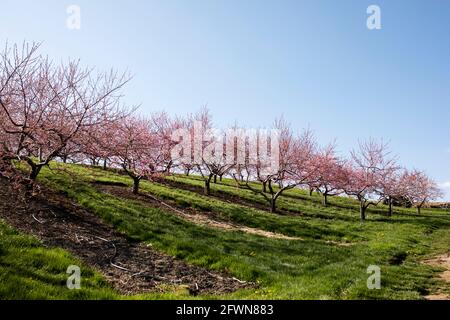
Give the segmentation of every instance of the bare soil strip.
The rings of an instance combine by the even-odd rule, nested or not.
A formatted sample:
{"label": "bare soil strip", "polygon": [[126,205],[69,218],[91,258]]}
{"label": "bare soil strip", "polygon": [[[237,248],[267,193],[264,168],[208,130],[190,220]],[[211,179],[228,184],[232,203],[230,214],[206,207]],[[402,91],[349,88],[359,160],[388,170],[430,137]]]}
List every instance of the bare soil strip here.
{"label": "bare soil strip", "polygon": [[[450,253],[448,253],[436,257],[432,259],[425,260],[424,263],[434,266],[445,268],[446,270],[439,275],[439,278],[449,285],[450,285]],[[450,300],[450,295],[447,294],[440,291],[435,294],[425,296],[425,299],[430,300]]]}
{"label": "bare soil strip", "polygon": [[150,203],[152,207],[161,207],[164,211],[168,211],[186,220],[198,225],[222,229],[229,231],[238,231],[270,238],[286,240],[303,240],[303,238],[287,236],[282,234],[249,227],[236,224],[218,219],[212,212],[207,212],[196,210],[192,208],[184,209],[175,207],[176,205],[168,201],[165,202],[148,193],[141,192],[139,195],[132,194],[127,188],[116,185],[103,185],[96,182],[96,186],[100,191],[108,193],[112,195],[127,199],[142,201],[146,206]]}
{"label": "bare soil strip", "polygon": [[[255,202],[249,201],[238,196],[218,191],[211,190],[211,196],[231,204],[238,204],[249,207],[268,212],[270,213],[269,206],[262,203]],[[171,180],[165,180],[160,182],[160,183],[170,187],[178,188],[184,190],[191,191],[199,194],[204,195],[202,187],[187,184],[179,181]],[[276,214],[280,215],[295,216],[302,216],[302,213],[291,211],[285,210],[278,207]]]}
{"label": "bare soil strip", "polygon": [[[268,211],[266,206],[259,203],[255,203],[244,200],[236,196],[218,192],[215,192],[210,195],[228,203],[236,204],[236,203],[247,207],[254,208],[259,210]],[[304,240],[303,238],[297,237],[292,237],[277,233],[263,231],[263,230],[251,228],[231,224],[229,225],[236,228],[231,228],[229,230],[237,229],[241,231],[273,238],[283,239],[290,240]],[[162,184],[172,187],[194,192],[202,195],[203,189],[198,187],[185,184],[181,182],[171,181],[166,180]],[[345,247],[349,247],[354,245],[354,243],[341,242],[337,241],[330,240],[324,242],[331,245]],[[301,214],[283,210],[277,213],[283,215],[297,216],[301,216]],[[206,216],[210,221],[211,219],[212,213],[208,212]],[[195,214],[202,214],[201,212],[193,209],[189,208],[190,211],[195,211]],[[217,225],[217,227],[228,228],[221,226]]]}
{"label": "bare soil strip", "polygon": [[54,247],[60,247],[69,251],[103,274],[108,281],[122,294],[136,294],[150,292],[163,292],[168,285],[184,285],[192,295],[203,294],[222,294],[232,292],[243,288],[254,287],[255,285],[241,281],[223,273],[211,272],[206,269],[188,264],[180,260],[161,253],[146,245],[139,243],[130,243],[125,236],[104,223],[101,219],[63,196],[46,189],[42,196],[25,201],[18,196],[16,191],[11,189],[7,181],[0,179],[0,217],[13,227],[22,232],[37,236],[45,246]]}

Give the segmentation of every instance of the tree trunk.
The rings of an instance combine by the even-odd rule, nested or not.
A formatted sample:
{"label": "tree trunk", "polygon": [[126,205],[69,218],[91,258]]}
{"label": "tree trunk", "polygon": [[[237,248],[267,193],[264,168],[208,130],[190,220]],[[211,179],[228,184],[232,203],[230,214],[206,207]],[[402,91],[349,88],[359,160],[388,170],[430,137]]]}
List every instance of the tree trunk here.
{"label": "tree trunk", "polygon": [[420,215],[421,213],[421,206],[417,206],[417,214]]}
{"label": "tree trunk", "polygon": [[262,191],[263,193],[267,193],[267,181],[263,181],[262,184]]}
{"label": "tree trunk", "polygon": [[218,183],[217,182],[217,175],[214,175],[214,184]]}
{"label": "tree trunk", "polygon": [[138,178],[133,178],[133,194],[137,194],[139,193],[139,189],[140,179]]}
{"label": "tree trunk", "polygon": [[323,206],[327,206],[328,204],[327,198],[328,196],[327,194],[323,194],[322,202]]}
{"label": "tree trunk", "polygon": [[312,196],[313,194],[314,189],[312,188],[310,188],[309,191],[309,196]]}
{"label": "tree trunk", "polygon": [[360,218],[362,222],[364,222],[366,218],[366,207],[363,201],[360,201]]}
{"label": "tree trunk", "polygon": [[388,216],[391,217],[393,213],[393,206],[392,202],[393,202],[391,197],[389,197],[388,202],[389,207],[388,212]]}
{"label": "tree trunk", "polygon": [[206,195],[210,195],[210,182],[209,180],[205,180],[204,194]]}
{"label": "tree trunk", "polygon": [[39,162],[43,162],[43,155],[42,148],[39,148],[38,153]]}
{"label": "tree trunk", "polygon": [[219,175],[219,181],[222,182],[223,175]]}
{"label": "tree trunk", "polygon": [[214,175],[209,175],[208,179],[205,180],[204,194],[206,195],[210,195],[210,183],[213,176]]}
{"label": "tree trunk", "polygon": [[106,170],[107,168],[107,160],[105,157],[103,164],[103,170]]}
{"label": "tree trunk", "polygon": [[35,181],[38,175],[39,174],[42,167],[40,166],[32,166],[31,169],[29,176],[29,178],[30,180]]}
{"label": "tree trunk", "polygon": [[272,198],[270,202],[270,212],[272,213],[276,213],[276,198]]}
{"label": "tree trunk", "polygon": [[36,179],[42,167],[40,166],[32,166],[29,175],[30,182],[26,184],[25,188],[26,188],[25,196],[30,197],[32,196],[32,191],[33,191]]}
{"label": "tree trunk", "polygon": [[186,169],[185,171],[185,175],[188,176],[190,175],[190,169]]}

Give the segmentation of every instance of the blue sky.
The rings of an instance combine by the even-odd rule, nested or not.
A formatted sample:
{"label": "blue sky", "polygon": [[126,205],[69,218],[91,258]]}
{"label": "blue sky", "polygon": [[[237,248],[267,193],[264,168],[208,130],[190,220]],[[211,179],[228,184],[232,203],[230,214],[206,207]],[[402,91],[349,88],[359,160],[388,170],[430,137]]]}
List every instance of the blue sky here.
{"label": "blue sky", "polygon": [[[333,0],[289,1],[250,0],[118,1],[45,0],[37,1],[3,0],[0,15],[0,38],[1,42],[43,41],[42,52],[57,60],[81,58],[82,63],[102,69],[114,67],[120,70],[129,70],[135,77],[126,90],[126,100],[131,104],[142,104],[141,113],[164,109],[170,113],[182,114],[196,110],[207,103],[218,125],[225,126],[236,121],[247,126],[270,126],[274,118],[282,114],[295,128],[312,127],[321,143],[336,139],[342,152],[346,153],[361,139],[372,137],[387,140],[404,165],[424,169],[438,182],[446,186],[446,199],[450,201],[450,2],[437,0],[424,1]],[[374,3],[381,8],[382,30],[368,30],[366,26],[366,8]],[[81,7],[81,30],[69,30],[66,26],[66,8],[73,4]]]}

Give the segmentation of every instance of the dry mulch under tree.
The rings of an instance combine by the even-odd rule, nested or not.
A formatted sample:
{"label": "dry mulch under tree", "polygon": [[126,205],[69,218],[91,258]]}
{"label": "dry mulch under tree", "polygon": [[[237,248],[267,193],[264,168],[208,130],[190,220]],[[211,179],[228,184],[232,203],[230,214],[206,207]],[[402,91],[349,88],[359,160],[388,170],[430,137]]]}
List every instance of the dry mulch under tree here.
{"label": "dry mulch under tree", "polygon": [[49,190],[41,195],[25,200],[17,191],[12,189],[5,179],[0,178],[0,216],[10,225],[20,231],[38,237],[45,246],[64,248],[103,274],[108,281],[122,294],[136,294],[150,292],[162,292],[167,285],[185,285],[192,295],[203,294],[223,294],[250,287],[255,285],[238,280],[222,273],[212,272],[206,269],[188,264],[183,261],[161,253],[145,244],[130,242],[127,237],[106,224],[101,219],[65,197]]}

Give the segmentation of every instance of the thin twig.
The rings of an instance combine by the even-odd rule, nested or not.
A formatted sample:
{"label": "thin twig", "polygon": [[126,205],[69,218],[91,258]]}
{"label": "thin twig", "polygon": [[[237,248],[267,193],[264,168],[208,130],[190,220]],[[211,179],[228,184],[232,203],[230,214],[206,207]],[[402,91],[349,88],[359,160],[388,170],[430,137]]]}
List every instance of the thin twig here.
{"label": "thin twig", "polygon": [[238,279],[234,277],[232,279],[242,284],[244,284],[248,282],[244,281]]}
{"label": "thin twig", "polygon": [[146,196],[149,197],[154,200],[166,207],[173,211],[185,216],[188,215],[184,212],[175,208],[172,206],[166,203],[152,195],[148,193],[145,193]]}
{"label": "thin twig", "polygon": [[113,246],[114,250],[114,254],[113,255],[110,259],[110,265],[121,270],[129,272],[133,272],[133,271],[124,267],[122,267],[114,263],[113,261],[117,255],[117,248],[115,244],[111,241],[97,236],[93,236],[96,238],[105,242],[109,243]]}
{"label": "thin twig", "polygon": [[36,218],[34,214],[32,214],[33,219],[37,221],[38,223],[43,224],[44,224],[44,222]]}
{"label": "thin twig", "polygon": [[49,210],[51,214],[52,212],[52,214],[56,219],[57,216],[50,208]]}

